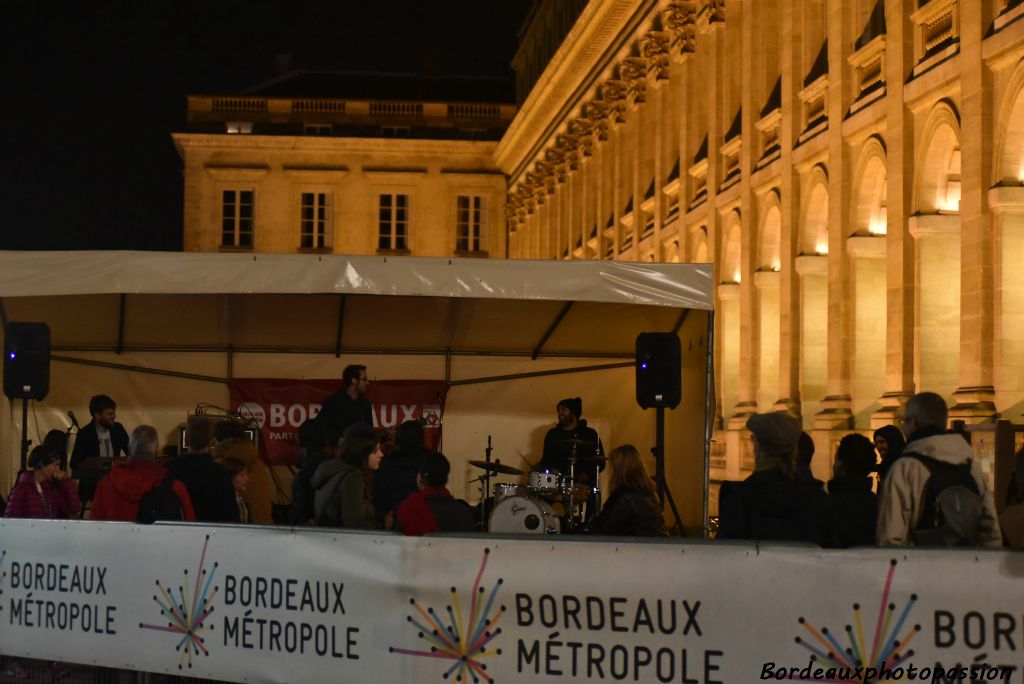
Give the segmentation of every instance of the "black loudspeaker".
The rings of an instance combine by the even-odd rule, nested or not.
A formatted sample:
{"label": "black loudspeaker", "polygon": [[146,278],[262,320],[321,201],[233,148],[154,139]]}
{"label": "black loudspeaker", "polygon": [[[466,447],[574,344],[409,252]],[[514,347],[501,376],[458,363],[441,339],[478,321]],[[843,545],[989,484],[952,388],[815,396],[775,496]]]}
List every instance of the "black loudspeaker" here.
{"label": "black loudspeaker", "polygon": [[640,333],[636,340],[636,400],[640,407],[647,408],[675,408],[681,401],[681,371],[680,362],[681,354],[680,341],[676,333]]}
{"label": "black loudspeaker", "polygon": [[3,369],[3,392],[10,399],[28,399],[41,400],[47,396],[49,388],[51,335],[49,326],[44,323],[11,322],[6,325],[4,336]]}

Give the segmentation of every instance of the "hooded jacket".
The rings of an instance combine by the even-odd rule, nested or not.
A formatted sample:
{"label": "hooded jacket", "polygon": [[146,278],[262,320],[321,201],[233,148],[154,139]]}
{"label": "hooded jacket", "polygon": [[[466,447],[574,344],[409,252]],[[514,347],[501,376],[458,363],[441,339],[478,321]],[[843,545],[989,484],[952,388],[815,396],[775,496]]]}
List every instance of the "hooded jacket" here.
{"label": "hooded jacket", "polygon": [[[94,520],[123,521],[137,521],[141,500],[146,493],[161,483],[170,473],[165,467],[155,461],[138,458],[134,458],[127,462],[114,464],[110,472],[97,485],[90,516]],[[195,521],[196,517],[187,488],[178,480],[174,480],[171,488],[181,501],[186,521]]]}
{"label": "hooded jacket", "polygon": [[[929,434],[917,437],[915,432],[903,451],[902,457],[894,462],[882,483],[876,532],[877,543],[882,546],[912,544],[912,531],[920,519],[923,511],[926,485],[931,476],[927,467],[910,455],[918,454],[956,465],[973,459],[974,453],[970,445],[958,434]],[[987,547],[1000,547],[1003,542],[992,496],[977,462],[971,461],[971,472],[981,494],[982,504],[979,533],[981,545]]]}
{"label": "hooded jacket", "polygon": [[314,522],[318,526],[364,529],[376,529],[380,527],[375,516],[373,506],[366,498],[365,481],[362,471],[357,467],[340,459],[334,459],[319,465],[311,480],[314,492]]}

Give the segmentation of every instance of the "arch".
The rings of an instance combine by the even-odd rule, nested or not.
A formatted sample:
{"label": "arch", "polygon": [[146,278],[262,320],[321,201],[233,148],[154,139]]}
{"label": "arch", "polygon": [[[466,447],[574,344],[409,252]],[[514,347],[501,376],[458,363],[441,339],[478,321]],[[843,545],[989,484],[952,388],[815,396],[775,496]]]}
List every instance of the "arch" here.
{"label": "arch", "polygon": [[802,215],[799,245],[799,253],[810,255],[828,253],[828,234],[829,212],[828,177],[824,166],[818,165],[810,172],[806,185],[807,190],[805,194],[807,198]]}
{"label": "arch", "polygon": [[721,282],[740,283],[742,278],[741,263],[741,226],[739,213],[735,211],[730,214],[725,223],[723,251],[721,267]]}
{"label": "arch", "polygon": [[1000,107],[997,122],[997,137],[993,162],[994,166],[992,177],[997,185],[1024,185],[1024,60],[1015,67],[1011,76],[1005,97]]}
{"label": "arch", "polygon": [[850,223],[852,235],[884,235],[887,231],[887,161],[885,143],[877,136],[871,136],[864,144],[858,161],[855,167],[852,214]]}
{"label": "arch", "polygon": [[781,232],[782,220],[779,194],[774,190],[767,195],[762,205],[762,220],[759,243],[759,249],[758,270],[778,271],[781,267]]}
{"label": "arch", "polygon": [[691,263],[708,263],[708,250],[707,227],[703,224],[690,231],[690,243],[688,255]]}
{"label": "arch", "polygon": [[915,180],[913,196],[913,205],[915,212],[921,214],[954,213],[959,211],[960,189],[960,122],[958,112],[948,100],[943,100],[936,105],[926,119],[919,142],[915,168]]}

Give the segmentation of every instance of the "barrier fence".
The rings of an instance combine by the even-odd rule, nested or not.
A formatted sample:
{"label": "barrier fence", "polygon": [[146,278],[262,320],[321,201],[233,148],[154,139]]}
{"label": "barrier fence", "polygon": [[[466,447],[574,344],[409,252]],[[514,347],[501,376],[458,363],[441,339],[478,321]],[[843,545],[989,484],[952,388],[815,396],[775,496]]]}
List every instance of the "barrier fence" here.
{"label": "barrier fence", "polygon": [[413,538],[336,530],[258,527],[4,520],[0,522],[0,654],[24,658],[54,659],[113,668],[241,682],[392,682],[631,681],[703,684],[767,680],[814,681],[1024,681],[1024,554],[1011,552],[884,549],[828,551],[796,546],[551,537],[516,538],[481,536]]}

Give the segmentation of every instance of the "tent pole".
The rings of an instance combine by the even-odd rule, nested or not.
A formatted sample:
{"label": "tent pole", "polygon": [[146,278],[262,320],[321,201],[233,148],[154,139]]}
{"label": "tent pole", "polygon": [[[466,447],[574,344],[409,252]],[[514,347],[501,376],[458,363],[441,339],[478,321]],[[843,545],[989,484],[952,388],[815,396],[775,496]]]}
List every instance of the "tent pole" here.
{"label": "tent pole", "polygon": [[567,301],[542,337],[532,352],[531,357],[535,361],[544,345],[553,334],[564,318],[572,307],[574,303],[573,301]]}
{"label": "tent pole", "polygon": [[634,367],[635,361],[625,362],[557,369],[491,376],[453,381],[448,384],[452,387],[463,385],[487,383],[564,374]]}
{"label": "tent pole", "polygon": [[713,392],[714,382],[714,310],[707,310],[707,331],[705,403],[704,458],[703,481],[703,534],[706,539],[709,531],[710,470],[710,452],[713,436],[714,408]]}

